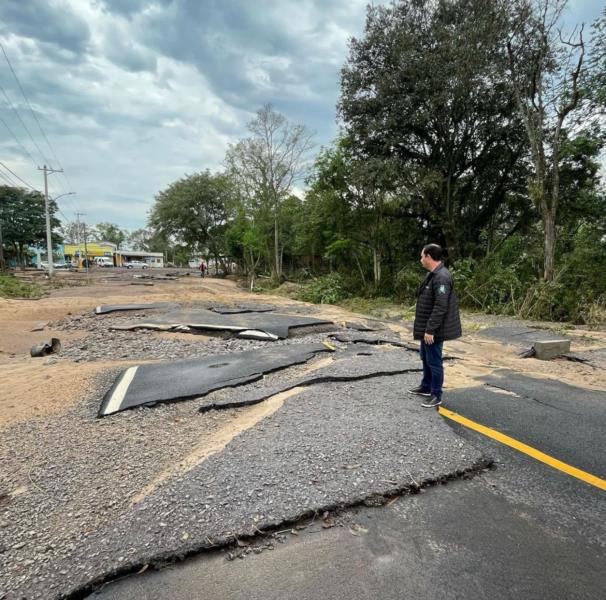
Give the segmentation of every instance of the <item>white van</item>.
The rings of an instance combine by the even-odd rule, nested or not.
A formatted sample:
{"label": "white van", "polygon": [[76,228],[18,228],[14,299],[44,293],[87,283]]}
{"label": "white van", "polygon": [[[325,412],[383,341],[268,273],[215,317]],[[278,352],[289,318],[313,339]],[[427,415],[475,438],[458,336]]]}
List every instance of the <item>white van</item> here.
{"label": "white van", "polygon": [[101,257],[95,257],[94,260],[95,265],[101,267],[113,267],[114,265],[113,261],[111,257],[103,256],[99,256]]}

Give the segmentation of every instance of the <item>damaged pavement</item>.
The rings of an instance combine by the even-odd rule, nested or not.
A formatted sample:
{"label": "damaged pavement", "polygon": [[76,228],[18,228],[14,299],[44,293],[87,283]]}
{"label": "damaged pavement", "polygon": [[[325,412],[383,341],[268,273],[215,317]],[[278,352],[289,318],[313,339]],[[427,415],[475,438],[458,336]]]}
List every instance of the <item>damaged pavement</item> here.
{"label": "damaged pavement", "polygon": [[[85,398],[57,414],[3,428],[0,493],[0,598],[84,598],[109,582],[132,575],[101,590],[99,598],[169,598],[220,597],[279,598],[340,597],[508,597],[540,598],[560,592],[571,598],[596,597],[598,572],[606,556],[605,536],[601,491],[501,446],[421,405],[423,399],[405,391],[418,384],[421,362],[405,328],[386,323],[350,321],[300,305],[289,308],[253,303],[190,305],[167,303],[112,304],[94,316],[76,317],[63,325],[95,332],[95,338],[150,346],[147,358],[129,353],[99,375]],[[604,431],[603,394],[496,370],[447,393],[446,408],[534,445],[549,441],[543,450],[559,456],[563,430],[582,421],[579,436],[572,436],[561,458],[605,478],[603,458],[589,456],[584,439],[599,447]],[[464,369],[473,339],[453,349],[447,369]],[[172,356],[152,354],[159,335],[175,337]],[[67,360],[91,342],[86,338],[65,345],[56,360]],[[221,327],[230,337],[193,336],[192,326],[211,333]],[[141,323],[177,329],[182,333],[156,333],[141,329]],[[240,331],[259,331],[276,337],[238,338]],[[572,506],[574,519],[562,515],[562,506]],[[190,558],[175,569],[151,571]],[[225,557],[247,556],[246,560],[227,562]],[[580,571],[584,582],[573,582]]]}

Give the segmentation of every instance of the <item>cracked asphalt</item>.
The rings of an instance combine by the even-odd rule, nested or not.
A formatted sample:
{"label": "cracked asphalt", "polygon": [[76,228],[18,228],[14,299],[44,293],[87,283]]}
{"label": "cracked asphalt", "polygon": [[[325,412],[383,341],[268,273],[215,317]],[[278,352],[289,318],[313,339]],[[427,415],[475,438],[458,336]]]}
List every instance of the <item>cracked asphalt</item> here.
{"label": "cracked asphalt", "polygon": [[[261,552],[263,537],[245,541],[255,552],[240,556],[246,560],[226,561],[226,550],[197,555],[171,569],[153,571],[108,585],[95,596],[101,600],[123,600],[134,597],[154,600],[170,596],[176,600],[204,597],[230,599],[245,597],[255,600],[323,598],[360,600],[370,597],[393,599],[416,597],[439,600],[464,598],[541,600],[551,598],[587,600],[602,597],[606,565],[605,492],[455,422],[445,420],[454,433],[484,455],[494,457],[494,467],[475,476],[424,490],[418,494],[395,497],[381,508],[356,507],[340,514],[335,527],[326,528],[322,522],[284,530],[286,537]],[[484,377],[486,386],[450,391],[445,406],[555,454],[560,458],[604,476],[603,446],[606,404],[604,394],[503,371],[498,376]]]}
{"label": "cracked asphalt", "polygon": [[78,541],[70,552],[45,565],[21,590],[29,598],[61,597],[80,593],[91,585],[126,572],[138,570],[146,564],[162,564],[214,545],[220,545],[317,511],[359,503],[371,496],[388,495],[484,468],[487,462],[484,456],[453,433],[436,412],[423,410],[420,399],[402,391],[416,382],[417,374],[396,376],[314,386],[285,401],[280,409],[232,439],[225,448],[181,475],[169,479],[132,507]]}
{"label": "cracked asphalt", "polygon": [[[102,587],[98,597],[107,598],[344,598],[546,598],[597,598],[602,593],[606,554],[604,492],[421,406],[422,399],[405,391],[418,383],[420,362],[405,338],[390,331],[362,334],[335,326],[337,352],[269,374],[257,381],[175,403],[135,408],[103,420],[95,417],[102,399],[117,377],[119,364],[98,376],[86,397],[64,412],[4,427],[0,457],[0,599],[83,598]],[[604,393],[501,371],[474,377],[474,386],[447,390],[445,407],[533,446],[604,478]],[[68,344],[57,360],[78,356],[78,370],[118,345],[120,356],[141,360],[218,356],[231,352],[321,342],[327,334],[312,330],[276,343],[201,337],[165,339],[142,332],[111,332],[111,325],[134,317],[117,314],[99,317],[77,316],[62,325],[68,330],[88,330],[88,338]],[[448,365],[467,362],[465,351]],[[231,554],[245,560],[226,561]],[[243,308],[225,306],[225,313]]]}

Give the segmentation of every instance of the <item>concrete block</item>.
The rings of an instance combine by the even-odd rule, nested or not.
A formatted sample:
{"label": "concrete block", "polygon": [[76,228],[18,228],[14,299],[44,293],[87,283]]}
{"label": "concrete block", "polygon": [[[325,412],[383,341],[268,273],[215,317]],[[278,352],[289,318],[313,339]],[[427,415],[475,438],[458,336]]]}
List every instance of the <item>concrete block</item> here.
{"label": "concrete block", "polygon": [[535,357],[540,360],[548,360],[561,355],[570,351],[571,341],[564,339],[559,340],[536,341],[533,346],[535,353]]}

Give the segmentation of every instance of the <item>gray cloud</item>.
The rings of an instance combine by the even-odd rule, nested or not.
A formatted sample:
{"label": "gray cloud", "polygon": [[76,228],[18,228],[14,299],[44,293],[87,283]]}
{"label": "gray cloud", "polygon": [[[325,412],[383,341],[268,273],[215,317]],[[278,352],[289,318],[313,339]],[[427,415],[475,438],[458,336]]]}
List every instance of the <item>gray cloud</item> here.
{"label": "gray cloud", "polygon": [[94,3],[100,5],[105,12],[124,15],[129,17],[142,11],[151,6],[158,5],[169,5],[173,0],[98,0]]}
{"label": "gray cloud", "polygon": [[[347,55],[347,39],[363,32],[366,0],[223,0],[0,0],[0,36],[32,105],[66,171],[69,181],[59,174],[51,178],[51,194],[58,195],[73,186],[79,195],[60,198],[61,211],[70,218],[75,210],[86,213],[90,224],[109,220],[130,228],[143,227],[155,194],[185,173],[220,168],[227,145],[247,135],[246,124],[261,105],[269,101],[292,122],[303,123],[317,132],[317,145],[329,143],[337,131],[335,106],[339,95],[339,72]],[[40,158],[20,123],[0,96],[0,115],[34,157],[33,162],[0,122],[0,144],[4,161],[28,182],[40,187],[42,180],[36,164]],[[46,155],[50,154],[0,54],[0,81]],[[573,9],[582,8],[585,20],[591,0],[572,0]]]}
{"label": "gray cloud", "polygon": [[66,3],[60,1],[38,0],[4,0],[0,5],[0,18],[4,23],[9,24],[11,33],[54,44],[62,48],[78,53],[84,52],[90,38],[90,32],[86,21],[76,15]]}
{"label": "gray cloud", "polygon": [[106,57],[116,64],[130,71],[156,71],[157,59],[153,52],[142,46],[135,44],[129,36],[127,32],[120,32],[115,29],[111,29],[106,33],[104,48]]}

